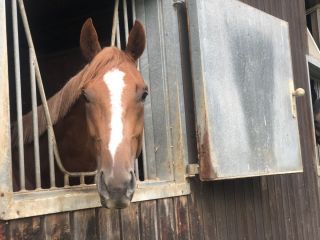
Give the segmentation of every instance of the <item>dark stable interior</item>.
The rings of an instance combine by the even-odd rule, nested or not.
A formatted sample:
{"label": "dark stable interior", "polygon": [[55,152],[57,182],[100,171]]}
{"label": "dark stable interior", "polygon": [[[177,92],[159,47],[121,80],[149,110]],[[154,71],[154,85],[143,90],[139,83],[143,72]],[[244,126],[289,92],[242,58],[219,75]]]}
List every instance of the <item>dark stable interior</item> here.
{"label": "dark stable interior", "polygon": [[[86,64],[81,54],[79,46],[79,38],[82,25],[87,18],[92,18],[93,22],[98,34],[100,42],[103,48],[110,45],[111,34],[114,6],[114,1],[96,0],[92,1],[82,0],[71,0],[67,1],[59,0],[46,1],[40,0],[24,1],[32,36],[39,64],[47,99],[48,99],[61,89],[70,78],[82,69],[85,64]],[[18,28],[20,57],[22,104],[23,114],[28,113],[31,109],[30,73],[29,66],[29,50],[18,6]],[[10,114],[11,122],[16,122],[17,116],[14,64],[13,39],[12,18],[11,1],[6,1],[7,23],[8,59],[9,71],[10,103]],[[121,41],[122,48],[125,48],[124,35],[122,1],[119,2],[119,14]],[[132,25],[132,10],[131,1],[127,1],[129,25],[129,29]],[[38,105],[42,104],[41,103],[40,97],[37,93]],[[92,182],[89,178],[85,181]],[[75,184],[79,183],[78,179]]]}

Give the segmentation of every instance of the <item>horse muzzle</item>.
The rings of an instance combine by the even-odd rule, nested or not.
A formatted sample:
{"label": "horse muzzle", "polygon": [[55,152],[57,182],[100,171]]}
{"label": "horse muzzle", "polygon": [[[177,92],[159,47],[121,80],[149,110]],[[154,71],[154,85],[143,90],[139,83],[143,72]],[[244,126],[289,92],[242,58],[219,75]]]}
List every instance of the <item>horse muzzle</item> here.
{"label": "horse muzzle", "polygon": [[100,196],[100,201],[102,206],[107,208],[114,209],[120,209],[125,208],[129,206],[133,196],[136,186],[136,180],[133,171],[130,171],[130,178],[120,184],[114,185],[111,177],[111,179],[104,175],[103,170],[97,174],[97,184],[98,192]]}

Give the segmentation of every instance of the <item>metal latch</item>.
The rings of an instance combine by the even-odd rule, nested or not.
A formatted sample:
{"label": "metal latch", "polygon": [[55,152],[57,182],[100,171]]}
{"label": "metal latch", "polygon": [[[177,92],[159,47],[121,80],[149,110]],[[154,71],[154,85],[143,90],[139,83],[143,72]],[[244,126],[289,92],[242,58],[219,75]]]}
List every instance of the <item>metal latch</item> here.
{"label": "metal latch", "polygon": [[199,164],[188,164],[187,167],[187,177],[195,177],[195,175],[199,174]]}
{"label": "metal latch", "polygon": [[296,97],[300,97],[305,95],[305,90],[302,88],[298,88],[296,89],[295,90],[293,80],[289,81],[289,84],[291,96],[291,109],[293,117],[296,118],[297,116]]}

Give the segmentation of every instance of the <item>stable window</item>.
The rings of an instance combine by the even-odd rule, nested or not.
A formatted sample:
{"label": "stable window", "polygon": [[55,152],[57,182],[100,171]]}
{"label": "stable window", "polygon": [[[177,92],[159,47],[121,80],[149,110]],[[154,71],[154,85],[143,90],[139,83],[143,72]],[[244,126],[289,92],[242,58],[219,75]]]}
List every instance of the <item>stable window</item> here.
{"label": "stable window", "polygon": [[[61,167],[57,166],[57,157],[53,145],[49,144],[49,153],[46,159],[37,160],[36,146],[33,159],[35,167],[29,171],[34,171],[36,185],[34,189],[24,189],[24,177],[30,166],[20,167],[19,178],[21,187],[13,192],[10,134],[10,124],[21,121],[21,116],[32,110],[32,105],[41,105],[40,93],[36,88],[35,80],[39,80],[36,58],[37,57],[45,91],[48,99],[61,89],[68,80],[83,67],[78,45],[81,26],[87,17],[92,18],[103,46],[109,46],[115,1],[60,1],[56,0],[50,2],[13,0],[0,2],[0,49],[2,57],[8,55],[8,60],[4,57],[0,61],[0,79],[1,87],[0,100],[1,122],[3,127],[0,131],[0,193],[0,219],[10,219],[101,206],[92,174],[83,173],[76,177],[65,174],[63,186],[55,186],[55,171],[60,171]],[[135,171],[139,180],[133,201],[138,201],[183,195],[190,193],[189,185],[186,179],[186,168],[188,160],[183,94],[178,25],[175,9],[170,1],[143,1],[125,0],[119,2],[119,21],[117,35],[117,46],[124,48],[129,28],[137,17],[144,25],[147,37],[147,48],[138,63],[145,81],[149,86],[150,95],[145,103],[145,124],[143,154],[137,161]],[[41,165],[45,162],[51,167],[50,177],[51,183],[50,188],[43,188],[41,184]],[[24,154],[21,150],[18,166],[24,166]],[[49,142],[53,141],[49,133]]]}

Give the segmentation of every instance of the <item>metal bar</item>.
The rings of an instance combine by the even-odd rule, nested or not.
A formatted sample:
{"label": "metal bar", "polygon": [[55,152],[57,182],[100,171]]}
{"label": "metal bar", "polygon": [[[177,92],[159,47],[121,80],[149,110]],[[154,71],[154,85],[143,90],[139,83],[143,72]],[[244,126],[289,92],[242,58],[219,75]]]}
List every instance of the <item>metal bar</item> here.
{"label": "metal bar", "polygon": [[127,44],[129,34],[128,21],[128,15],[127,4],[127,0],[123,0],[123,9],[124,19],[125,35],[125,40]]}
{"label": "metal bar", "polygon": [[4,195],[0,202],[0,209],[4,209],[8,208],[8,202],[4,199],[8,198],[6,193],[12,192],[12,172],[11,149],[10,127],[9,92],[8,63],[7,46],[7,40],[6,17],[6,4],[10,2],[6,1],[0,1],[0,62],[0,123],[0,144],[1,148],[0,155],[0,190]]}
{"label": "metal bar", "polygon": [[67,187],[69,186],[69,176],[70,175],[66,174],[64,176],[64,186]]}
{"label": "metal bar", "polygon": [[113,20],[112,30],[111,41],[111,46],[115,46],[116,29],[116,28],[118,20],[118,12],[119,0],[116,0],[115,3],[114,9]]}
{"label": "metal bar", "polygon": [[135,4],[135,0],[131,0],[132,5],[131,3],[132,7],[132,13],[133,23],[136,19],[136,13]]}
{"label": "metal bar", "polygon": [[120,50],[121,48],[121,44],[120,29],[120,24],[118,20],[117,25],[117,33],[116,31],[117,39],[117,46]]}
{"label": "metal bar", "polygon": [[[136,19],[136,13],[135,4],[135,0],[131,0],[132,10],[132,15],[133,25],[135,21]],[[140,70],[140,59],[138,59],[137,64],[137,69]]]}
{"label": "metal bar", "polygon": [[146,155],[146,151],[145,136],[145,131],[143,131],[142,147],[142,151],[143,165],[144,178],[145,180],[149,179],[148,168],[148,164]]}
{"label": "metal bar", "polygon": [[19,44],[18,28],[17,13],[17,7],[16,0],[12,0],[12,10],[13,32],[14,54],[15,79],[16,85],[16,93],[17,115],[18,138],[19,159],[20,175],[20,190],[25,190],[25,175],[24,154],[23,130],[22,115],[22,111],[21,88],[21,84],[20,67]]}
{"label": "metal bar", "polygon": [[84,185],[85,183],[85,177],[86,176],[82,175],[80,177],[80,185]]}
{"label": "metal bar", "polygon": [[[81,172],[69,172],[63,167],[60,156],[58,151],[52,123],[49,110],[43,85],[40,70],[35,51],[28,22],[24,6],[23,0],[18,0],[21,16],[25,31],[28,44],[33,53],[36,73],[36,78],[43,107],[47,122],[48,135],[51,135],[51,138],[53,146],[54,155],[57,163],[62,172],[71,176],[80,176],[82,173],[86,176],[91,176],[96,174],[96,171],[83,173]],[[48,133],[51,132],[50,134]]]}
{"label": "metal bar", "polygon": [[135,164],[134,169],[135,167],[135,173],[137,180],[140,180],[139,171],[139,169],[138,158],[135,159]]}
{"label": "metal bar", "polygon": [[35,75],[35,70],[33,53],[31,49],[29,49],[29,55],[30,73],[31,93],[32,106],[33,126],[33,132],[34,142],[33,140],[34,148],[34,156],[35,164],[36,188],[41,188],[41,182],[40,161],[39,146],[38,121],[37,100],[36,84]]}
{"label": "metal bar", "polygon": [[51,188],[52,188],[56,187],[55,178],[55,171],[54,158],[53,145],[52,138],[53,140],[51,129],[49,130],[48,128],[48,145],[49,161],[50,179],[50,184]]}

